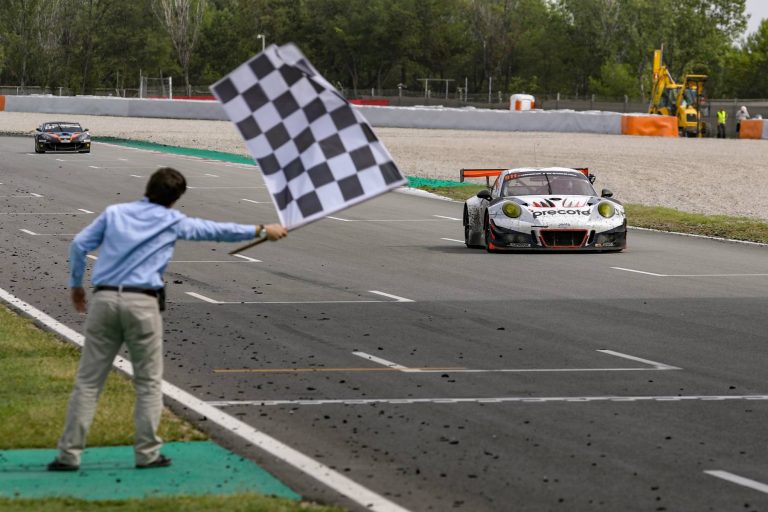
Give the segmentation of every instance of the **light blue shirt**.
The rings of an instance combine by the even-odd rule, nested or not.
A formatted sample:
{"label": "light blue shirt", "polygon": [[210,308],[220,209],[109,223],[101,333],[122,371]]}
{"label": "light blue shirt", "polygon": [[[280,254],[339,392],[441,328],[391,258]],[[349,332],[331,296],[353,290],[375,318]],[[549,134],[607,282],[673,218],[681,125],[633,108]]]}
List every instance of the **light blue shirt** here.
{"label": "light blue shirt", "polygon": [[232,223],[222,223],[189,217],[176,210],[152,203],[146,197],[138,201],[110,206],[76,236],[70,246],[69,257],[70,270],[69,287],[82,287],[87,253],[101,247],[92,275],[93,286],[103,285],[124,286],[157,289],[163,287],[163,273],[173,254],[176,239],[236,242],[253,239],[256,235],[256,226]]}

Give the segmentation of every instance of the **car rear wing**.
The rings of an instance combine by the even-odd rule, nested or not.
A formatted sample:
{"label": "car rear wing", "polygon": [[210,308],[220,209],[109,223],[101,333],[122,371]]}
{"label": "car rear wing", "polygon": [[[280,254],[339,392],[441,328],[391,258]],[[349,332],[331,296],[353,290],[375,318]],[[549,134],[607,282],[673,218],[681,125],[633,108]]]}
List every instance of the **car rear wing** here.
{"label": "car rear wing", "polygon": [[[464,182],[468,178],[479,178],[486,177],[486,185],[490,187],[490,177],[497,177],[506,169],[460,169],[460,182]],[[579,171],[587,177],[592,184],[596,180],[594,175],[590,173],[589,168],[579,167],[573,167],[572,169]]]}
{"label": "car rear wing", "polygon": [[490,177],[497,177],[506,169],[460,169],[460,182],[464,182],[466,178],[479,178],[486,177],[486,185],[490,187]]}
{"label": "car rear wing", "polygon": [[572,169],[579,171],[587,177],[590,182],[590,183],[594,184],[596,177],[595,175],[590,173],[589,168],[585,168],[575,167]]}

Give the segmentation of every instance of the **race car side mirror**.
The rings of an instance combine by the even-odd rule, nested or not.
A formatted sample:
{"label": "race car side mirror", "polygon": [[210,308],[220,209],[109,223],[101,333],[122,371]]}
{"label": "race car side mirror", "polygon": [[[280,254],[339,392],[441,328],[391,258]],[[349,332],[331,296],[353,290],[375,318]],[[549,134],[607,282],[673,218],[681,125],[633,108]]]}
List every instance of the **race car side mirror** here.
{"label": "race car side mirror", "polygon": [[602,189],[601,196],[602,197],[609,197],[607,198],[613,197],[613,194],[611,190],[607,189]]}
{"label": "race car side mirror", "polygon": [[475,195],[479,198],[489,201],[492,199],[491,193],[488,189],[484,189],[480,191]]}

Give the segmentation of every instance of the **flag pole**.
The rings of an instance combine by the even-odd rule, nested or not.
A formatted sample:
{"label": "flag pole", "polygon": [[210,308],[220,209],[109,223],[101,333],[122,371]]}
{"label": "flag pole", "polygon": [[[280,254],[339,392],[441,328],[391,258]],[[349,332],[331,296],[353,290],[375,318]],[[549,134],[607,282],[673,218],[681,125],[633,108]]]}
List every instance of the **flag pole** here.
{"label": "flag pole", "polygon": [[230,255],[234,255],[253,247],[267,240],[266,235],[256,240],[233,250],[228,253]]}

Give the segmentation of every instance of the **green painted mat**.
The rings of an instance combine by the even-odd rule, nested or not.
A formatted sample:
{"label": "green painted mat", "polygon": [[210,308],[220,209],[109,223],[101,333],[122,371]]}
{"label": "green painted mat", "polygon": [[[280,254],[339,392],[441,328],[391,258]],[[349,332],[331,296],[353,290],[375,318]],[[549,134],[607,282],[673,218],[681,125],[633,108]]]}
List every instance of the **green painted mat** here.
{"label": "green painted mat", "polygon": [[[243,164],[256,165],[253,159],[247,156],[240,155],[224,152],[167,145],[156,143],[111,137],[99,137],[93,139],[96,141],[136,148],[194,157],[205,159],[223,161],[231,163],[239,163]],[[424,187],[457,187],[466,186],[472,184],[446,180],[441,180],[409,176],[408,178],[408,186],[413,188]]]}
{"label": "green painted mat", "polygon": [[45,467],[58,453],[54,449],[0,450],[0,498],[35,498],[68,496],[86,500],[117,500],[155,496],[225,495],[248,492],[299,500],[301,497],[253,462],[242,458],[209,441],[166,443],[161,451],[173,459],[173,465],[167,468],[139,470],[134,468],[133,446],[87,448],[83,456],[80,470],[75,472],[48,472]]}

